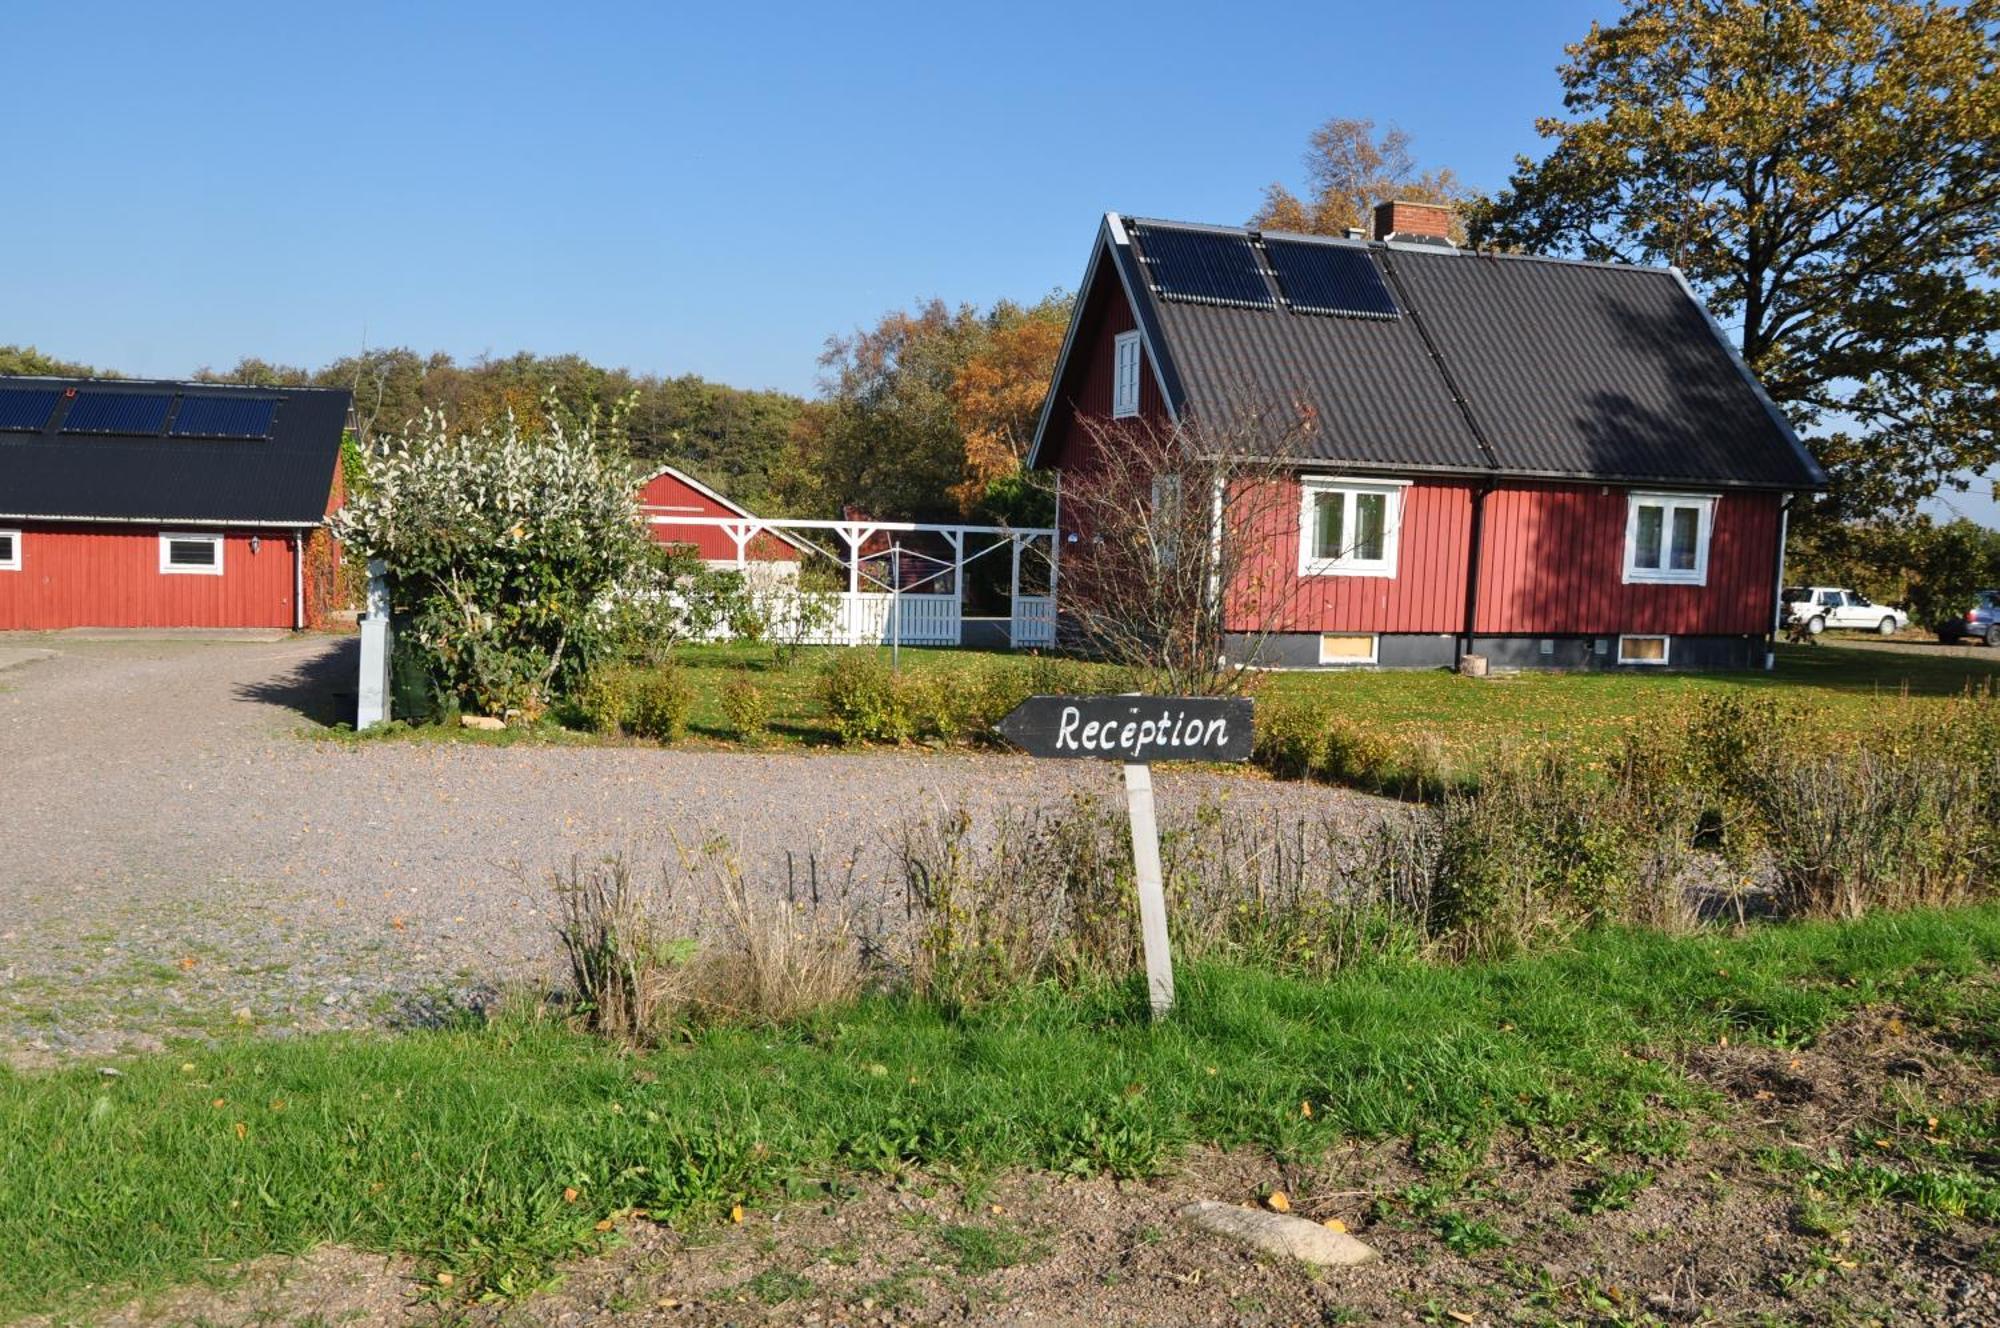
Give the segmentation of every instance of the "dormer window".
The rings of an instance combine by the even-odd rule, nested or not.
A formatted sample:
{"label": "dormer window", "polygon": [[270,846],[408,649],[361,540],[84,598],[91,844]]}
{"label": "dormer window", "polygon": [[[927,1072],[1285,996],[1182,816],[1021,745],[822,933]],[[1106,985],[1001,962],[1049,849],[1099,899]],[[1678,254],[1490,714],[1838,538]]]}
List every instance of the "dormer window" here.
{"label": "dormer window", "polygon": [[1113,418],[1131,418],[1139,415],[1141,351],[1140,333],[1135,330],[1118,334],[1115,344],[1115,355],[1112,414]]}

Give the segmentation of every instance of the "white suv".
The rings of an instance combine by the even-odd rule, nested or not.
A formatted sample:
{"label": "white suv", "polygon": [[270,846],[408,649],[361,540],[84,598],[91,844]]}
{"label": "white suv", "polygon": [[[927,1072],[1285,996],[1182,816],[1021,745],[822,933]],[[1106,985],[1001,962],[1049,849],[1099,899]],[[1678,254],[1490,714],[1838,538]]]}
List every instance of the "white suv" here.
{"label": "white suv", "polygon": [[1787,587],[1783,593],[1788,624],[1801,626],[1814,637],[1828,628],[1873,632],[1888,637],[1906,628],[1910,621],[1907,614],[1895,608],[1877,605],[1850,588],[1816,587]]}

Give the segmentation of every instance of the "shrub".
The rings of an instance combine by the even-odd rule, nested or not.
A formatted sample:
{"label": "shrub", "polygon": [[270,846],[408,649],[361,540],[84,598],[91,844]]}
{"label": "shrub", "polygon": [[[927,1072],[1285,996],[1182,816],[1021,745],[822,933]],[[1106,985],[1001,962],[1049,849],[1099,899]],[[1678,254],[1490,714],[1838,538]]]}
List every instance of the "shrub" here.
{"label": "shrub", "polygon": [[677,665],[665,664],[650,667],[615,664],[594,668],[577,687],[572,701],[578,717],[593,731],[608,736],[626,734],[661,742],[673,742],[684,736],[694,697],[693,688]]}
{"label": "shrub", "polygon": [[677,666],[665,665],[635,671],[625,727],[636,736],[664,743],[676,741],[685,735],[688,717],[694,701],[694,690]]}
{"label": "shrub", "polygon": [[1253,758],[1259,765],[1282,778],[1305,779],[1319,774],[1325,766],[1332,711],[1325,705],[1278,703],[1258,717]]}
{"label": "shrub", "polygon": [[915,736],[910,694],[902,679],[874,651],[851,649],[836,651],[821,670],[818,690],[843,743],[904,742]]}
{"label": "shrub", "polygon": [[768,735],[770,719],[770,703],[765,691],[745,672],[739,671],[723,686],[721,704],[725,719],[739,740],[748,743],[759,743]]}

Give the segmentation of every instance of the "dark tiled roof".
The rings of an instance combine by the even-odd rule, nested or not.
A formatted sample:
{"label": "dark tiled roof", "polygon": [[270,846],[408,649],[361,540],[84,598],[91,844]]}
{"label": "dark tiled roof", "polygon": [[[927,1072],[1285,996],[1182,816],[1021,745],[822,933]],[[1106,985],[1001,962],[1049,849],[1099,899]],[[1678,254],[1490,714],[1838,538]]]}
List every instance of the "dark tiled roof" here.
{"label": "dark tiled roof", "polygon": [[[1321,239],[1316,242],[1364,249],[1389,279],[1405,315],[1387,320],[1215,306],[1163,298],[1142,278],[1129,281],[1179,394],[1178,407],[1234,430],[1253,417],[1266,442],[1301,450],[1308,459],[1365,468],[1804,489],[1823,485],[1823,476],[1675,273],[1662,269],[1468,253],[1446,248]],[[1173,223],[1143,222],[1128,228],[1130,246],[1143,258],[1145,234]],[[1128,277],[1144,264],[1122,262]]]}
{"label": "dark tiled roof", "polygon": [[205,397],[278,399],[268,436],[260,438],[206,438],[174,435],[170,425],[145,434],[65,433],[62,427],[74,400],[65,394],[39,433],[0,429],[0,517],[66,517],[90,519],[315,524],[324,517],[351,395],[339,389],[258,388],[175,382],[0,377],[0,390],[46,388],[92,394],[172,395],[176,417],[183,400]]}

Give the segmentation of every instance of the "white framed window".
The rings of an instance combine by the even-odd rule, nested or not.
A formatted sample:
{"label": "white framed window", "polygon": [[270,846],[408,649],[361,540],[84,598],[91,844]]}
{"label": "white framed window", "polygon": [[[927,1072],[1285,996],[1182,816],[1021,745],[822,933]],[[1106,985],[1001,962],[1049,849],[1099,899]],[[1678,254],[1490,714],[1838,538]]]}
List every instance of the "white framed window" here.
{"label": "white framed window", "polygon": [[1114,418],[1130,418],[1138,415],[1140,410],[1140,380],[1142,355],[1140,333],[1136,330],[1118,334],[1115,341],[1114,376],[1112,414]]}
{"label": "white framed window", "polygon": [[1705,585],[1716,497],[1712,495],[1634,493],[1629,495],[1624,557],[1624,583]]}
{"label": "white framed window", "polygon": [[1669,663],[1670,638],[1664,635],[1651,634],[1641,635],[1621,635],[1618,639],[1618,663],[1622,665],[1657,666],[1664,667]]}
{"label": "white framed window", "polygon": [[222,575],[223,571],[223,536],[215,533],[195,533],[163,532],[159,537],[159,571],[165,574]]}
{"label": "white framed window", "polygon": [[0,571],[20,571],[22,567],[22,533],[15,529],[0,529]]}
{"label": "white framed window", "polygon": [[1301,479],[1301,516],[1300,575],[1355,575],[1391,577],[1395,576],[1402,501],[1407,482],[1342,479],[1334,477],[1306,476]]}
{"label": "white framed window", "polygon": [[1376,665],[1379,658],[1379,637],[1372,633],[1321,633],[1319,647],[1319,662],[1323,665]]}

